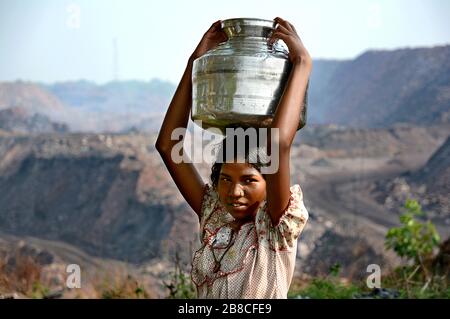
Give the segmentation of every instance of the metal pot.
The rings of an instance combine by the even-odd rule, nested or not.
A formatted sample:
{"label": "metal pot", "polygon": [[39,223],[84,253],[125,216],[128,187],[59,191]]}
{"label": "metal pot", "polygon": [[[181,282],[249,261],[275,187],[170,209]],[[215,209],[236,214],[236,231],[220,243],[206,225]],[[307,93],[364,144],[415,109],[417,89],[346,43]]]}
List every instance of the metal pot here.
{"label": "metal pot", "polygon": [[[238,19],[230,19],[222,21],[222,28],[228,37],[228,41],[222,43],[193,62],[192,82],[193,88],[192,95],[193,101],[191,117],[193,121],[202,120],[202,128],[217,127],[224,132],[225,127],[266,127],[270,125],[288,79],[291,68],[287,50],[280,44],[276,42],[273,46],[269,46],[267,41],[275,27],[275,22],[271,20],[242,18]],[[306,122],[306,116],[307,96],[306,95],[298,129],[302,128]]]}

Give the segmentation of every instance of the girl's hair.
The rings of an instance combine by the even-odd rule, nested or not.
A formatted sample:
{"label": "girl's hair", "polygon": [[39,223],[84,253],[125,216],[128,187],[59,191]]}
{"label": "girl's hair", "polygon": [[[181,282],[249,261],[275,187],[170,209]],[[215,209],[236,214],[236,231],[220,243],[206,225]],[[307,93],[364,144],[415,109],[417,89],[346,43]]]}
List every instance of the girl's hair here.
{"label": "girl's hair", "polygon": [[[231,135],[226,137],[225,137],[219,145],[216,161],[212,166],[210,178],[213,186],[217,187],[221,170],[223,163],[236,162],[239,154],[239,159],[243,159],[244,162],[252,166],[260,172],[261,172],[261,167],[265,167],[269,166],[269,158],[267,154],[265,146],[259,146],[259,137],[256,146],[252,145],[249,141],[249,136],[245,136],[245,138],[238,141],[237,135]],[[229,143],[233,143],[233,147],[232,151],[228,149]],[[263,178],[265,178],[263,173]]]}

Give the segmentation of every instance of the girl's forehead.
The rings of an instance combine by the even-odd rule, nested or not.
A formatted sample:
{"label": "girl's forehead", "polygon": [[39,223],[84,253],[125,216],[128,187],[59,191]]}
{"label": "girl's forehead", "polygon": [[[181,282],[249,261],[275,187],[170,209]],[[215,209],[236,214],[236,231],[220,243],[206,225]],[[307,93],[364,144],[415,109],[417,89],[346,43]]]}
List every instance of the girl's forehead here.
{"label": "girl's forehead", "polygon": [[221,172],[222,174],[233,175],[260,175],[260,172],[255,168],[249,164],[247,163],[225,163],[222,165]]}

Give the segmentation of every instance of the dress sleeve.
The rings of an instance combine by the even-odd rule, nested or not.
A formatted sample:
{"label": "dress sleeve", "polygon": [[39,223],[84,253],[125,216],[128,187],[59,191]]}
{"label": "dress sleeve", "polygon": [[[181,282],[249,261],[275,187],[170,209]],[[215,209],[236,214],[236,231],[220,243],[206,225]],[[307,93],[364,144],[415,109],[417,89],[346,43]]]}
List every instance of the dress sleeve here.
{"label": "dress sleeve", "polygon": [[308,213],[303,202],[303,194],[300,185],[296,184],[290,187],[290,191],[291,193],[288,206],[283,213],[278,225],[273,225],[271,218],[267,211],[267,205],[264,205],[257,215],[255,224],[259,243],[267,245],[273,250],[278,251],[289,250],[293,248],[296,241],[303,229],[308,219]]}

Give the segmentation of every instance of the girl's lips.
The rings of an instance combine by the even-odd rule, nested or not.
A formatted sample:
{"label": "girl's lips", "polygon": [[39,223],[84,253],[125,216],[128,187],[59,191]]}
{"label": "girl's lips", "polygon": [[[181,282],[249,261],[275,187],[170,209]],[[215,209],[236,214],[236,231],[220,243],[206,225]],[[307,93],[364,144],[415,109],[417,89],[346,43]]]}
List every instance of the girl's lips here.
{"label": "girl's lips", "polygon": [[238,203],[231,203],[227,205],[233,210],[238,211],[245,211],[247,209],[247,205]]}

